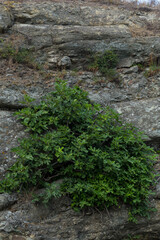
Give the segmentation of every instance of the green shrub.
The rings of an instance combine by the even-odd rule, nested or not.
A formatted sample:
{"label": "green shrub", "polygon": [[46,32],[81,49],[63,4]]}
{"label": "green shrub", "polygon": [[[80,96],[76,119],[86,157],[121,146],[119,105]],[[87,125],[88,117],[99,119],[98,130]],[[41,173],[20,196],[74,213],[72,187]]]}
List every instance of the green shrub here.
{"label": "green shrub", "polygon": [[154,151],[143,142],[141,133],[133,126],[122,123],[118,114],[109,108],[102,109],[100,105],[91,103],[86,93],[77,87],[69,88],[65,82],[55,83],[55,91],[46,96],[38,105],[32,104],[32,99],[26,96],[26,101],[27,107],[15,113],[29,133],[29,137],[24,138],[20,141],[20,145],[13,150],[18,156],[18,160],[9,170],[5,178],[0,184],[1,188],[0,192],[29,189],[35,186],[38,188],[46,188],[46,192],[40,196],[46,203],[52,196],[69,195],[72,200],[72,205],[74,208],[95,207],[102,209],[123,202],[131,206],[131,213],[144,215],[148,207],[147,202],[150,191],[150,186],[154,177],[153,170]]}
{"label": "green shrub", "polygon": [[94,61],[89,67],[90,70],[97,70],[101,72],[101,73],[107,77],[109,77],[112,81],[115,78],[117,78],[117,73],[115,69],[117,65],[118,61],[118,57],[117,56],[114,52],[115,51],[109,50],[107,50],[103,53],[98,53],[98,54],[94,56]]}

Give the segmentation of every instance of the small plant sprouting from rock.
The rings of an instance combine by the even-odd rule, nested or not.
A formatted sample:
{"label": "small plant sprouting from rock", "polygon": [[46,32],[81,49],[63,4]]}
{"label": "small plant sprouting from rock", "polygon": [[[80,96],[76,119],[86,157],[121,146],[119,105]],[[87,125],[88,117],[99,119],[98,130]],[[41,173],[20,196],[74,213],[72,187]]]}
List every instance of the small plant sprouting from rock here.
{"label": "small plant sprouting from rock", "polygon": [[159,73],[160,73],[160,70],[159,59],[160,58],[156,57],[152,52],[149,57],[148,65],[148,69],[145,71],[144,75],[147,77],[151,77]]}
{"label": "small plant sprouting from rock", "polygon": [[128,237],[122,240],[141,240],[145,238],[141,235],[136,235],[134,236],[128,235]]}
{"label": "small plant sprouting from rock", "polygon": [[154,65],[149,66],[149,69],[145,71],[144,75],[146,76],[144,77],[151,77],[159,73],[160,73],[160,66],[158,66],[154,64]]}
{"label": "small plant sprouting from rock", "polygon": [[94,71],[98,71],[100,72],[111,80],[113,80],[117,79],[118,75],[115,69],[117,66],[118,62],[118,58],[114,51],[110,50],[107,50],[103,53],[97,53],[93,58],[93,62],[94,63],[90,64],[89,69]]}
{"label": "small plant sprouting from rock", "polygon": [[154,178],[153,169],[153,165],[155,158],[154,151],[143,142],[142,137],[142,133],[137,131],[135,127],[123,123],[118,114],[108,107],[103,109],[98,104],[94,104],[89,100],[87,92],[83,91],[78,86],[72,88],[68,87],[66,82],[60,81],[55,84],[55,91],[46,96],[38,105],[32,104],[33,100],[26,96],[24,101],[29,106],[15,113],[29,133],[29,137],[21,139],[19,146],[13,150],[18,156],[17,162],[9,169],[7,174],[0,184],[0,192],[21,191],[24,189],[37,188],[44,188],[44,191],[36,200],[40,199],[46,203],[53,197],[58,197],[62,195],[69,195],[72,200],[72,207],[75,209],[82,209],[88,207],[95,207],[100,209],[107,208],[114,205],[118,205],[122,202],[130,206],[130,220],[135,220],[133,216],[137,214],[144,216],[148,213],[148,198],[150,194],[150,187]]}
{"label": "small plant sprouting from rock", "polygon": [[0,49],[0,57],[6,59],[15,63],[25,64],[31,68],[40,69],[40,65],[38,64],[34,58],[33,54],[33,50],[25,48],[25,47],[20,46],[16,46],[14,42],[13,44],[10,40],[9,42],[4,42],[2,47]]}

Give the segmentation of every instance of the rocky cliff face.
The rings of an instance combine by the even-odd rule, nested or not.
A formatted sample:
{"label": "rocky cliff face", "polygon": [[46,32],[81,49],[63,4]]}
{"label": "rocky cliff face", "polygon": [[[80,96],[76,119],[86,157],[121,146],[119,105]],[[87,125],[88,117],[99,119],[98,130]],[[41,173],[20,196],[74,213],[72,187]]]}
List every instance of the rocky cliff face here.
{"label": "rocky cliff face", "polygon": [[[0,59],[1,72],[0,77],[0,175],[4,175],[7,169],[16,159],[10,149],[17,145],[17,139],[25,134],[22,127],[13,115],[14,110],[22,107],[23,96],[27,93],[38,100],[48,92],[54,90],[54,80],[58,77],[68,80],[69,85],[77,84],[88,91],[91,99],[104,105],[110,105],[118,111],[126,121],[132,122],[147,134],[147,141],[153,142],[159,149],[160,133],[159,115],[160,111],[160,72],[158,68],[160,61],[160,12],[149,8],[133,9],[126,9],[122,6],[115,6],[90,2],[91,3],[73,2],[53,2],[35,3],[28,2],[8,5],[0,3],[0,48],[7,48],[10,43],[12,47],[30,49],[34,53],[34,57],[45,69],[37,70],[32,66],[14,63],[12,59]],[[0,195],[0,202],[0,239],[28,239],[61,240],[65,239],[84,240],[94,239],[101,240],[126,238],[131,235],[138,235],[143,239],[160,239],[159,220],[160,220],[159,199],[153,200],[153,205],[157,206],[158,212],[153,214],[150,220],[140,219],[137,225],[127,223],[127,210],[124,206],[119,210],[111,209],[110,213],[106,212],[100,214],[96,212],[83,214],[74,212],[69,208],[68,199],[62,199],[58,204],[55,200],[46,210],[41,206],[36,206],[31,203],[29,196],[16,203],[16,196]],[[119,81],[111,81],[98,72],[90,72],[87,67],[95,53],[102,52],[110,48],[115,51],[119,58],[118,70]],[[154,63],[157,67],[157,71],[152,71],[150,66]],[[156,191],[160,191],[159,184]]]}

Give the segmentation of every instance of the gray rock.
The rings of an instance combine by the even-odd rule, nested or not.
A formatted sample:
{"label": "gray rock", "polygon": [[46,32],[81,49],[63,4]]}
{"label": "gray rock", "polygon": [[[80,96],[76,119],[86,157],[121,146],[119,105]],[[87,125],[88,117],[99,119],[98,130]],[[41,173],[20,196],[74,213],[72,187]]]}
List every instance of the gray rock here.
{"label": "gray rock", "polygon": [[159,200],[151,201],[152,205],[157,207],[157,212],[151,213],[150,220],[139,217],[137,224],[135,224],[128,222],[128,207],[122,206],[104,211],[100,213],[96,211],[90,210],[83,212],[75,212],[70,206],[70,200],[64,197],[59,199],[53,199],[48,206],[44,207],[43,205],[34,205],[30,201],[24,202],[14,206],[14,212],[8,211],[0,212],[0,229],[6,234],[10,233],[11,237],[14,232],[18,230],[20,236],[27,235],[34,235],[31,238],[38,240],[42,239],[49,240],[53,239],[58,240],[62,239],[77,240],[89,240],[87,239],[107,240],[111,239],[114,240],[126,238],[130,235],[136,236],[139,235],[148,240],[153,239],[158,239],[160,232],[159,216],[160,206]]}
{"label": "gray rock", "polygon": [[10,166],[16,161],[16,157],[14,153],[11,150],[12,148],[17,146],[18,144],[18,139],[26,134],[24,131],[23,126],[15,120],[17,119],[13,116],[13,111],[0,111],[0,166],[1,170],[0,175],[4,174],[5,172],[8,168]]}
{"label": "gray rock", "polygon": [[126,69],[123,70],[124,75],[125,74],[136,73],[138,72],[138,66],[133,66],[133,67]]}
{"label": "gray rock", "polygon": [[5,30],[12,25],[13,20],[13,16],[12,16],[11,12],[7,6],[3,5],[2,4],[1,2],[0,5],[0,33],[1,33]]}
{"label": "gray rock", "polygon": [[27,90],[26,93],[27,94],[33,98],[37,100],[39,100],[45,93],[44,89],[39,87],[40,88],[36,87],[37,88],[32,87],[27,89],[23,87],[19,86],[19,88],[18,89],[16,85],[16,88],[12,86],[13,87],[9,87],[2,89],[4,88],[1,88],[0,103],[0,108],[18,109],[19,108],[25,105],[21,103],[24,101],[24,96],[23,89],[25,89]]}
{"label": "gray rock", "polygon": [[155,98],[157,99],[149,99],[136,101],[126,102],[114,104],[111,105],[117,112],[121,114],[122,118],[127,122],[129,122],[136,126],[139,130],[143,131],[148,137],[146,140],[153,140],[160,139],[160,122],[159,118],[160,110],[160,98]]}
{"label": "gray rock", "polygon": [[0,211],[12,205],[16,202],[17,199],[15,195],[10,195],[6,193],[2,194],[0,194]]}
{"label": "gray rock", "polygon": [[0,230],[9,233],[13,231],[14,229],[12,223],[10,223],[14,220],[11,220],[12,212],[10,211],[4,211],[0,212]]}
{"label": "gray rock", "polygon": [[[119,57],[119,67],[130,67],[134,64],[144,62],[149,60],[150,53],[153,52],[157,58],[160,56],[160,45],[159,36],[153,33],[152,32],[150,25],[159,26],[160,22],[157,13],[147,12],[145,14],[139,12],[138,16],[135,11],[129,11],[122,8],[101,6],[97,4],[96,8],[92,5],[88,6],[79,4],[75,5],[71,3],[40,3],[35,5],[34,3],[24,4],[16,4],[12,10],[16,23],[11,30],[23,35],[29,40],[28,42],[37,49],[42,49],[46,54],[52,51],[57,52],[59,56],[69,56],[72,60],[72,65],[77,64],[80,66],[85,65],[89,58],[97,52],[103,52],[108,49],[112,49],[115,50]],[[133,37],[133,29],[141,29],[137,38]],[[146,31],[148,35],[142,38],[141,37],[141,33]],[[49,61],[53,60],[52,56]]]}
{"label": "gray rock", "polygon": [[66,56],[62,57],[58,63],[58,66],[64,68],[69,68],[71,65],[71,61],[70,57]]}
{"label": "gray rock", "polygon": [[91,91],[89,91],[89,98],[93,101],[98,103],[104,106],[108,105],[113,102],[119,102],[128,100],[129,96],[128,95],[124,90],[125,89],[118,89],[115,88],[111,90],[109,89],[107,89],[95,92]]}
{"label": "gray rock", "polygon": [[121,59],[121,61],[119,61],[118,66],[120,68],[124,68],[122,67],[126,68],[124,67],[129,68],[133,65],[134,62],[134,59],[130,57],[125,58]]}
{"label": "gray rock", "polygon": [[[50,2],[50,4],[45,3],[41,3],[36,5],[30,2],[29,4],[22,4],[24,5],[17,4],[13,10],[14,15],[16,16],[18,21],[22,23],[29,22],[35,24],[41,24],[48,23],[54,25],[77,25],[102,26],[108,23],[116,24],[117,23],[121,23],[121,24],[125,23],[125,19],[130,16],[126,11],[110,7],[102,6],[88,6],[85,4],[79,5],[81,4],[65,3],[66,2],[61,3],[55,2],[57,3]],[[122,16],[124,20],[120,20]],[[93,15],[96,18],[92,18]],[[125,12],[126,14],[124,19]]]}
{"label": "gray rock", "polygon": [[53,55],[49,56],[48,61],[48,63],[53,65],[53,67],[57,67],[58,65],[59,56],[51,56]]}

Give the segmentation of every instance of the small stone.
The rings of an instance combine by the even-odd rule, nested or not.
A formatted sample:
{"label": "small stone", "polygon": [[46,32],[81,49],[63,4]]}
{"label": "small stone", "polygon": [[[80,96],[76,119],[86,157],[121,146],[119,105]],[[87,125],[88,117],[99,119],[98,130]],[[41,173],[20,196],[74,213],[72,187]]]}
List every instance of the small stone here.
{"label": "small stone", "polygon": [[138,66],[133,66],[133,67],[126,69],[122,72],[125,74],[136,73],[138,72]]}
{"label": "small stone", "polygon": [[139,87],[139,83],[136,83],[132,85],[131,88],[134,92],[134,90],[138,91]]}
{"label": "small stone", "polygon": [[53,56],[55,57],[50,57],[48,60],[49,63],[57,64],[59,59],[59,57],[57,56]]}
{"label": "small stone", "polygon": [[122,67],[126,68],[124,67],[128,68],[132,66],[134,61],[133,59],[128,57],[129,58],[124,58],[120,60],[122,61],[119,61],[118,66],[120,68],[124,68]]}
{"label": "small stone", "polygon": [[67,67],[67,68],[71,66],[71,61],[70,57],[66,56],[62,57],[62,59],[58,62],[58,66],[61,67]]}

